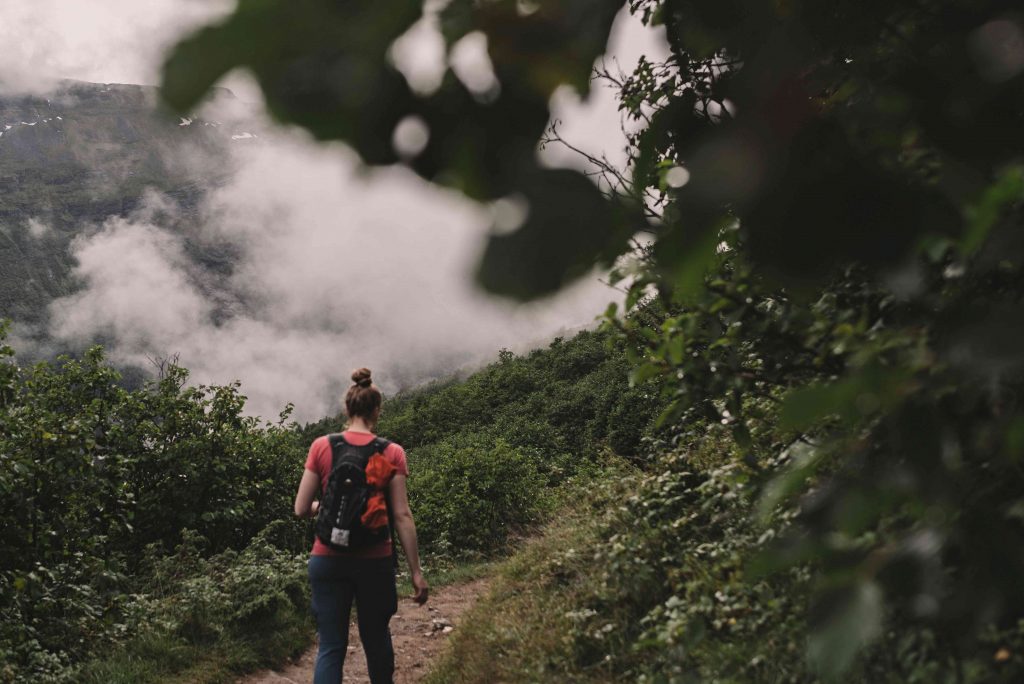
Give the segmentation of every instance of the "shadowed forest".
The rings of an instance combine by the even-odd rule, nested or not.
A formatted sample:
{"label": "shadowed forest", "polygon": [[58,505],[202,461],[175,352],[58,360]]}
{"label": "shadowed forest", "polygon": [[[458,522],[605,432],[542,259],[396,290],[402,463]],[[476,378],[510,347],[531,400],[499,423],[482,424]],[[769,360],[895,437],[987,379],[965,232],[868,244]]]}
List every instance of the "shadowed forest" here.
{"label": "shadowed forest", "polygon": [[[399,165],[492,208],[496,223],[480,259],[476,280],[485,291],[520,301],[536,300],[599,271],[618,292],[594,328],[520,356],[507,351],[468,377],[437,381],[386,398],[378,432],[409,450],[409,495],[432,584],[487,575],[491,587],[462,621],[427,682],[1016,682],[1024,679],[1024,147],[1024,17],[1011,2],[713,2],[702,0],[630,0],[627,10],[665,33],[671,56],[619,75],[599,61],[621,2],[458,0],[445,4],[241,0],[232,15],[185,38],[168,54],[161,96],[183,117],[232,69],[250,70],[276,120],[349,145],[366,165]],[[305,563],[312,531],[289,513],[310,440],[343,426],[340,414],[313,424],[250,417],[238,385],[192,386],[186,369],[168,363],[146,385],[129,389],[99,348],[30,366],[20,366],[0,334],[0,682],[232,681],[245,672],[282,664],[308,648],[313,637]],[[614,87],[627,131],[627,167],[589,156],[583,171],[545,166],[537,146],[566,144],[549,115],[553,92]],[[432,92],[415,91],[388,58],[389,46],[425,16],[437,24],[448,49],[469,37],[485,37],[491,78],[473,81],[448,70]]]}

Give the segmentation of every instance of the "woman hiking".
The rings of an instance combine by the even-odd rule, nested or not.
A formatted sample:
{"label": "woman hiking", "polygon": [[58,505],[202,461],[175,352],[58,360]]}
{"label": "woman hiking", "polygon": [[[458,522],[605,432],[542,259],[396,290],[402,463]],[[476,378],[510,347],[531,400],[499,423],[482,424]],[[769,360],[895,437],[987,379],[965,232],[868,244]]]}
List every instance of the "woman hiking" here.
{"label": "woman hiking", "polygon": [[[294,505],[297,517],[318,517],[321,501],[314,500],[319,492],[327,515],[320,515],[308,569],[319,639],[314,684],[339,684],[342,680],[343,666],[347,650],[350,613],[354,601],[357,607],[357,622],[372,684],[391,684],[394,671],[394,652],[388,623],[397,610],[397,597],[392,539],[387,523],[393,526],[405,552],[417,603],[425,603],[429,590],[419,565],[416,529],[407,498],[406,482],[408,471],[405,452],[400,445],[379,438],[373,433],[381,412],[382,394],[372,382],[370,369],[362,368],[352,372],[353,384],[345,395],[345,410],[349,421],[346,430],[339,435],[325,435],[315,440],[310,448]],[[367,502],[353,507],[343,505],[345,501]],[[333,465],[335,469],[334,483],[328,492]]]}

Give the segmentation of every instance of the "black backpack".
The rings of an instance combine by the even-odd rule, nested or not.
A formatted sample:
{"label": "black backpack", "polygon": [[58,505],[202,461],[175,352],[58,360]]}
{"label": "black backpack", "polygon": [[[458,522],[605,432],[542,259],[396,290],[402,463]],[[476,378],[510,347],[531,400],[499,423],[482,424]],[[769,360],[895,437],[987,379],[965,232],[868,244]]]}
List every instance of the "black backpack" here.
{"label": "black backpack", "polygon": [[369,499],[377,490],[366,481],[366,467],[373,454],[382,454],[390,442],[381,438],[375,438],[365,446],[356,446],[347,442],[341,434],[331,434],[328,438],[332,453],[332,466],[321,501],[315,527],[315,533],[321,542],[335,550],[350,551],[366,548],[381,543],[389,538],[393,522],[388,506],[388,524],[377,530],[372,530],[364,527],[361,520]]}

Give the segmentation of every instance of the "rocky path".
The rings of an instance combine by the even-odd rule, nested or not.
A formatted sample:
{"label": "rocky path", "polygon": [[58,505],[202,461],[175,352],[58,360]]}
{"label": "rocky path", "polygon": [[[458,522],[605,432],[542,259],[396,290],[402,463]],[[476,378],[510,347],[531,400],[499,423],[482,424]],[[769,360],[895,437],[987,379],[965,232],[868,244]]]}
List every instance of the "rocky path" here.
{"label": "rocky path", "polygon": [[[432,592],[430,599],[425,606],[418,606],[408,598],[400,598],[398,612],[392,620],[391,627],[396,656],[395,684],[408,684],[421,681],[429,670],[432,662],[445,648],[448,635],[458,627],[460,617],[487,588],[487,579],[481,579],[467,583],[447,586]],[[253,674],[239,680],[238,684],[308,684],[312,681],[316,650],[315,644],[294,663],[281,671],[265,671]],[[350,632],[350,643],[345,665],[344,684],[367,684],[369,680],[357,628],[352,624]]]}

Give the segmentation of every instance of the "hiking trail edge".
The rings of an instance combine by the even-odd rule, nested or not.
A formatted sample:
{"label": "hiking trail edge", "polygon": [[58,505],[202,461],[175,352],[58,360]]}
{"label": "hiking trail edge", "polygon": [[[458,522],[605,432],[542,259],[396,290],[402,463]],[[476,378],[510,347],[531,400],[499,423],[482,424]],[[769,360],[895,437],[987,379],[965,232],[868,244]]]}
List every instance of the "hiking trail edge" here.
{"label": "hiking trail edge", "polygon": [[[487,589],[490,580],[483,578],[466,583],[451,585],[431,590],[430,598],[426,605],[420,607],[407,597],[400,597],[398,611],[390,623],[396,658],[396,670],[394,680],[396,684],[408,684],[421,681],[430,670],[433,663],[446,647],[449,635],[458,627],[462,615]],[[240,678],[237,684],[308,684],[312,682],[317,649],[316,643],[297,660],[280,671],[262,671]],[[357,630],[353,622],[350,629],[350,636],[344,671],[344,684],[369,684],[366,662]]]}

